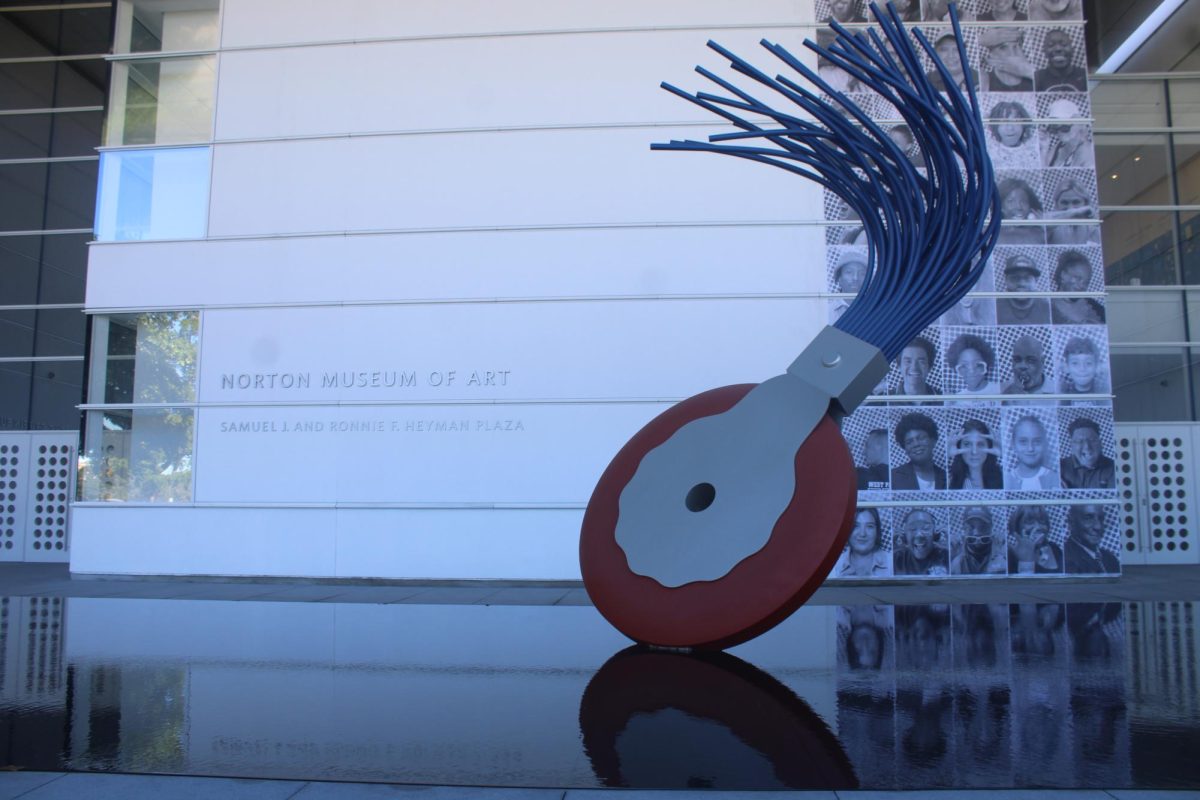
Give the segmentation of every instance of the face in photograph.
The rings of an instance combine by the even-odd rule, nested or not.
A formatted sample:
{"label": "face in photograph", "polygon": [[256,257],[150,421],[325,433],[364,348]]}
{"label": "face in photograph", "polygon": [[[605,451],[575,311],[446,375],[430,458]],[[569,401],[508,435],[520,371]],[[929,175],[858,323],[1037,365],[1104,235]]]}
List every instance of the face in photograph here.
{"label": "face in photograph", "polygon": [[991,554],[993,543],[993,522],[990,509],[985,506],[970,506],[963,510],[963,542],[965,550],[974,558],[981,558]]}
{"label": "face in photograph", "polygon": [[[978,85],[978,75],[975,69],[966,70],[960,57],[957,41],[953,35],[948,33],[937,38],[934,43],[934,51],[948,72],[952,83],[961,89],[965,89],[967,82],[967,72],[969,71],[972,85]],[[936,66],[932,65],[927,77],[937,90],[944,90],[944,80],[940,71]]]}
{"label": "face in photograph", "polygon": [[1058,98],[1049,104],[1046,110],[1045,132],[1042,163],[1048,167],[1074,167],[1091,170],[1095,165],[1090,128],[1084,117],[1084,111],[1078,104],[1068,98]]}
{"label": "face in photograph", "polygon": [[858,13],[857,9],[859,0],[830,0],[830,5],[831,19],[835,20],[841,23],[859,22],[864,20]]}
{"label": "face in photograph", "polygon": [[901,380],[900,393],[908,396],[935,394],[927,381],[934,361],[934,345],[923,337],[919,337],[902,350],[898,361]]}
{"label": "face in photograph", "polygon": [[1075,538],[1090,549],[1095,550],[1099,548],[1104,535],[1105,523],[1105,515],[1103,506],[1091,504],[1071,506],[1068,515],[1068,520],[1071,536]]}
{"label": "face in photograph", "polygon": [[925,21],[939,21],[948,20],[948,0],[922,0],[922,16]]}
{"label": "face in photograph", "polygon": [[962,383],[964,393],[983,393],[989,386],[994,358],[994,352],[990,344],[980,337],[972,334],[963,334],[954,341],[948,351],[947,357],[951,367]]}
{"label": "face in photograph", "polygon": [[862,555],[873,553],[878,548],[880,540],[880,519],[877,511],[873,508],[859,509],[855,516],[854,525],[849,540],[849,546],[852,553]]}
{"label": "face in photograph", "polygon": [[919,0],[894,0],[893,4],[897,12],[903,21],[907,22],[918,21],[920,18],[920,13]]}
{"label": "face in photograph", "polygon": [[993,107],[989,116],[989,129],[994,140],[1006,148],[1016,148],[1026,143],[1032,134],[1032,129],[1021,120],[1029,121],[1029,111],[1018,102],[1002,101]]}
{"label": "face in photograph", "polygon": [[1096,381],[1099,369],[1099,353],[1092,340],[1082,337],[1072,337],[1064,347],[1064,380],[1067,390],[1077,393],[1089,393],[1099,390]]}
{"label": "face in photograph", "polygon": [[1047,444],[1047,435],[1044,425],[1037,417],[1028,416],[1020,419],[1014,426],[1012,434],[1012,446],[1017,463],[1029,474],[1034,474],[1041,468],[1046,466]]}
{"label": "face in photograph", "polygon": [[1034,67],[1023,50],[1023,34],[1020,28],[988,28],[981,33],[979,41],[983,48],[982,67],[991,74],[986,87],[988,91],[1033,91]]}
{"label": "face in photograph", "polygon": [[935,545],[935,519],[930,512],[923,510],[916,510],[909,513],[903,523],[904,534],[910,551],[914,557],[920,560],[927,559],[933,552]]}
{"label": "face in photograph", "polygon": [[1092,276],[1092,268],[1086,255],[1076,250],[1071,250],[1061,254],[1054,276],[1056,291],[1071,293],[1080,293],[1088,291]]}
{"label": "face in photograph", "polygon": [[1026,220],[1039,219],[1042,214],[1042,205],[1036,194],[1026,181],[1018,178],[1006,178],[999,182],[998,189],[1001,196],[1001,215],[1004,220],[1022,221]]}
{"label": "face in photograph", "polygon": [[1016,293],[1027,293],[1037,291],[1037,282],[1041,273],[1034,261],[1027,256],[1018,254],[1008,258],[1005,263],[1005,291]]}
{"label": "face in photograph", "polygon": [[856,294],[861,288],[865,280],[867,269],[865,261],[856,255],[845,257],[836,269],[834,275],[835,284],[837,292]]}
{"label": "face in photograph", "polygon": [[1075,48],[1070,36],[1066,31],[1057,29],[1048,31],[1043,41],[1043,51],[1048,67],[1055,72],[1065,73],[1074,66]]}
{"label": "face in photograph", "polygon": [[1089,219],[1094,217],[1093,205],[1089,188],[1079,181],[1073,178],[1068,178],[1062,182],[1054,194],[1053,217],[1059,220],[1068,220]]}
{"label": "face in photograph", "polygon": [[935,426],[931,431],[928,426],[914,427],[903,432],[901,443],[903,449],[909,460],[914,464],[920,466],[932,465],[938,437]]}
{"label": "face in photograph", "polygon": [[1068,442],[1072,455],[1079,465],[1088,469],[1093,469],[1098,465],[1102,457],[1101,438],[1097,424],[1088,418],[1081,418],[1074,421],[1069,427],[1069,437]]}
{"label": "face in photograph", "polygon": [[1003,489],[1003,479],[999,462],[1000,450],[988,425],[980,419],[968,418],[963,423],[960,433],[952,442],[949,454],[951,458],[949,488],[974,490]]}
{"label": "face in photograph", "polygon": [[984,10],[980,17],[981,21],[1005,21],[1024,20],[1026,16],[1018,10],[1015,0],[983,0],[982,6]]}
{"label": "face in photograph", "polygon": [[1016,393],[1030,393],[1038,391],[1045,385],[1044,356],[1043,346],[1039,340],[1032,336],[1022,336],[1015,341],[1012,348],[1012,361],[1013,383],[1009,385]]}
{"label": "face in photograph", "polygon": [[1078,19],[1082,17],[1080,0],[1029,0],[1030,19],[1042,21],[1060,21]]}
{"label": "face in photograph", "polygon": [[865,466],[871,466],[888,463],[888,450],[887,431],[881,428],[870,431],[864,440],[862,451]]}

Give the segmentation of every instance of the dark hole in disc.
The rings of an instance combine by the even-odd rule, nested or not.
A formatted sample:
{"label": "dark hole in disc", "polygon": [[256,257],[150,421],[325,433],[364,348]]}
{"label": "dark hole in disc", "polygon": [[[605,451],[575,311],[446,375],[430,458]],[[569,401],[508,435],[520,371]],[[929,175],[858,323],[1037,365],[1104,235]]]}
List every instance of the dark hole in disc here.
{"label": "dark hole in disc", "polygon": [[688,493],[685,499],[685,504],[688,509],[693,512],[699,512],[708,508],[714,502],[716,491],[712,484],[708,483],[699,483],[693,487]]}

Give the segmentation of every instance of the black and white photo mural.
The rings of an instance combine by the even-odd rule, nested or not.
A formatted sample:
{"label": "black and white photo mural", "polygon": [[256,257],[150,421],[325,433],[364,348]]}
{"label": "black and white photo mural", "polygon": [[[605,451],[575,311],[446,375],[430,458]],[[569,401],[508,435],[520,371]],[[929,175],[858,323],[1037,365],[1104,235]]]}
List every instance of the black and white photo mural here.
{"label": "black and white photo mural", "polygon": [[[959,5],[968,60],[955,73],[964,86],[969,79],[978,91],[1002,205],[1003,228],[999,243],[974,290],[906,348],[870,401],[842,422],[858,473],[859,511],[849,543],[830,580],[889,578],[918,575],[950,578],[990,576],[1109,575],[1120,572],[1115,485],[1115,449],[1096,177],[1080,4],[1071,0],[967,0]],[[844,313],[865,277],[868,243],[843,205],[825,196],[829,320]],[[830,82],[850,93],[906,148],[915,167],[923,165],[917,139],[883,102],[861,99],[864,89],[848,78]],[[898,4],[936,47],[949,35],[944,1]],[[815,18],[864,25],[865,4],[817,1]]]}

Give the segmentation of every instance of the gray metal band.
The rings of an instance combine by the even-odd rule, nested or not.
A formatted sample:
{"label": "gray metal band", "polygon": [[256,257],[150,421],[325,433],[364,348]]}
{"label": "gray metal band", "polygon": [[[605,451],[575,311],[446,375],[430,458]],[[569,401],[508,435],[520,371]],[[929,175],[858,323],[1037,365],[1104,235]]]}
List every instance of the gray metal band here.
{"label": "gray metal band", "polygon": [[[630,570],[671,589],[696,581],[716,581],[766,545],[780,516],[792,501],[796,490],[794,464],[797,452],[830,408],[847,414],[886,373],[887,363],[877,349],[836,329],[826,328],[786,372],[757,386],[727,412],[697,419],[681,427],[663,444],[646,454],[620,496],[615,539],[625,554]],[[700,510],[689,509],[688,496],[706,484],[713,490]]]}

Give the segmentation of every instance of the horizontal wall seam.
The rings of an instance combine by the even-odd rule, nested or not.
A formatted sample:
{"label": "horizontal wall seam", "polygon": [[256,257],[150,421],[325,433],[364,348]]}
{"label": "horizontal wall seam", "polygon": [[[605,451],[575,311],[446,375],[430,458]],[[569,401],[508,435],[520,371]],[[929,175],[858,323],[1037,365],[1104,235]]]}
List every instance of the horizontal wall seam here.
{"label": "horizontal wall seam", "polygon": [[[332,300],[210,303],[174,306],[128,307],[113,308],[96,306],[86,307],[85,312],[90,315],[122,314],[176,310],[225,310],[436,305],[491,305],[571,303],[726,301],[761,300],[829,300],[854,298],[852,294],[815,291],[802,292],[718,293],[594,295],[558,295],[372,299],[356,300]],[[1106,292],[1006,292],[990,291],[969,294],[972,298],[987,299],[1012,298],[1085,298],[1106,299]]]}
{"label": "horizontal wall seam", "polygon": [[92,228],[76,228],[72,229],[52,229],[28,230],[0,231],[0,237],[23,236],[46,235],[89,234],[94,233]]}
{"label": "horizontal wall seam", "polygon": [[1100,205],[1098,209],[1102,212],[1163,212],[1186,211],[1200,211],[1200,204],[1193,204],[1189,205],[1150,205],[1120,206]]}
{"label": "horizontal wall seam", "polygon": [[0,58],[0,64],[44,63],[59,62],[68,62],[88,60],[102,60],[106,58],[107,53],[96,53],[94,54],[60,55],[48,56],[35,56]]}
{"label": "horizontal wall seam", "polygon": [[[0,357],[0,363],[8,364],[15,363],[67,362],[80,362],[84,360],[84,356],[80,355],[76,356],[44,356],[22,357]],[[79,346],[82,350],[82,341]]]}
{"label": "horizontal wall seam", "polygon": [[1171,348],[1175,349],[1189,347],[1200,347],[1200,342],[1182,341],[1148,341],[1144,342],[1134,341],[1122,341],[1110,340],[1109,345],[1111,349],[1163,348]]}
{"label": "horizontal wall seam", "polygon": [[[246,241],[306,238],[395,235],[555,231],[590,230],[613,230],[736,227],[858,227],[856,220],[811,219],[765,220],[647,221],[612,223],[576,223],[408,228],[348,230],[300,231],[269,233],[217,234],[204,237],[180,239],[146,239],[135,241],[98,241],[91,244],[105,246],[133,246],[187,242],[216,241]],[[1047,220],[1031,221],[1005,221],[1004,227],[1045,227]],[[1100,219],[1089,219],[1054,223],[1060,225],[1100,225]],[[92,232],[88,228],[80,232]]]}
{"label": "horizontal wall seam", "polygon": [[47,310],[78,309],[82,310],[85,306],[81,303],[59,303],[57,304],[22,304],[0,305],[0,312],[11,311],[36,310]]}
{"label": "horizontal wall seam", "polygon": [[112,7],[112,2],[80,2],[76,3],[48,4],[35,4],[15,6],[0,7],[0,14],[45,11],[52,11],[75,10],[108,8]]}
{"label": "horizontal wall seam", "polygon": [[44,164],[49,164],[75,162],[94,162],[99,161],[99,155],[83,155],[79,156],[67,156],[26,158],[0,159],[0,166],[9,165]]}
{"label": "horizontal wall seam", "polygon": [[[709,121],[684,120],[680,121],[667,120],[663,121],[646,120],[608,123],[557,123],[499,126],[475,126],[444,128],[414,129],[316,133],[253,137],[225,137],[213,139],[213,143],[218,145],[368,138],[421,136],[548,131],[643,129],[670,128],[706,128],[726,130],[729,126]],[[1091,123],[1093,118],[1079,117],[1055,120],[1056,124],[1071,123]],[[876,118],[875,123],[885,125],[905,122],[902,118]],[[772,123],[770,119],[749,117],[748,121],[763,125]],[[125,146],[120,149],[145,149],[140,147]],[[118,149],[112,147],[100,149]]]}
{"label": "horizontal wall seam", "polygon": [[[814,21],[789,20],[776,22],[622,26],[582,28],[538,29],[514,31],[500,31],[420,34],[378,37],[354,37],[334,40],[247,44],[220,47],[221,52],[233,52],[324,47],[352,45],[449,40],[467,40],[554,36],[602,35],[628,33],[650,33],[703,31],[768,30],[798,30],[826,28],[827,24]],[[1045,25],[1040,21],[990,23],[989,22],[964,22],[964,28],[979,29],[990,27],[1024,27],[1035,28]],[[1085,25],[1083,19],[1056,22],[1056,26],[1081,28]],[[850,23],[845,26],[852,30],[864,31],[873,26],[863,23]]]}
{"label": "horizontal wall seam", "polygon": [[91,106],[58,107],[42,108],[12,109],[0,110],[0,116],[10,116],[44,114],[58,114],[88,112],[103,112],[104,106]]}

